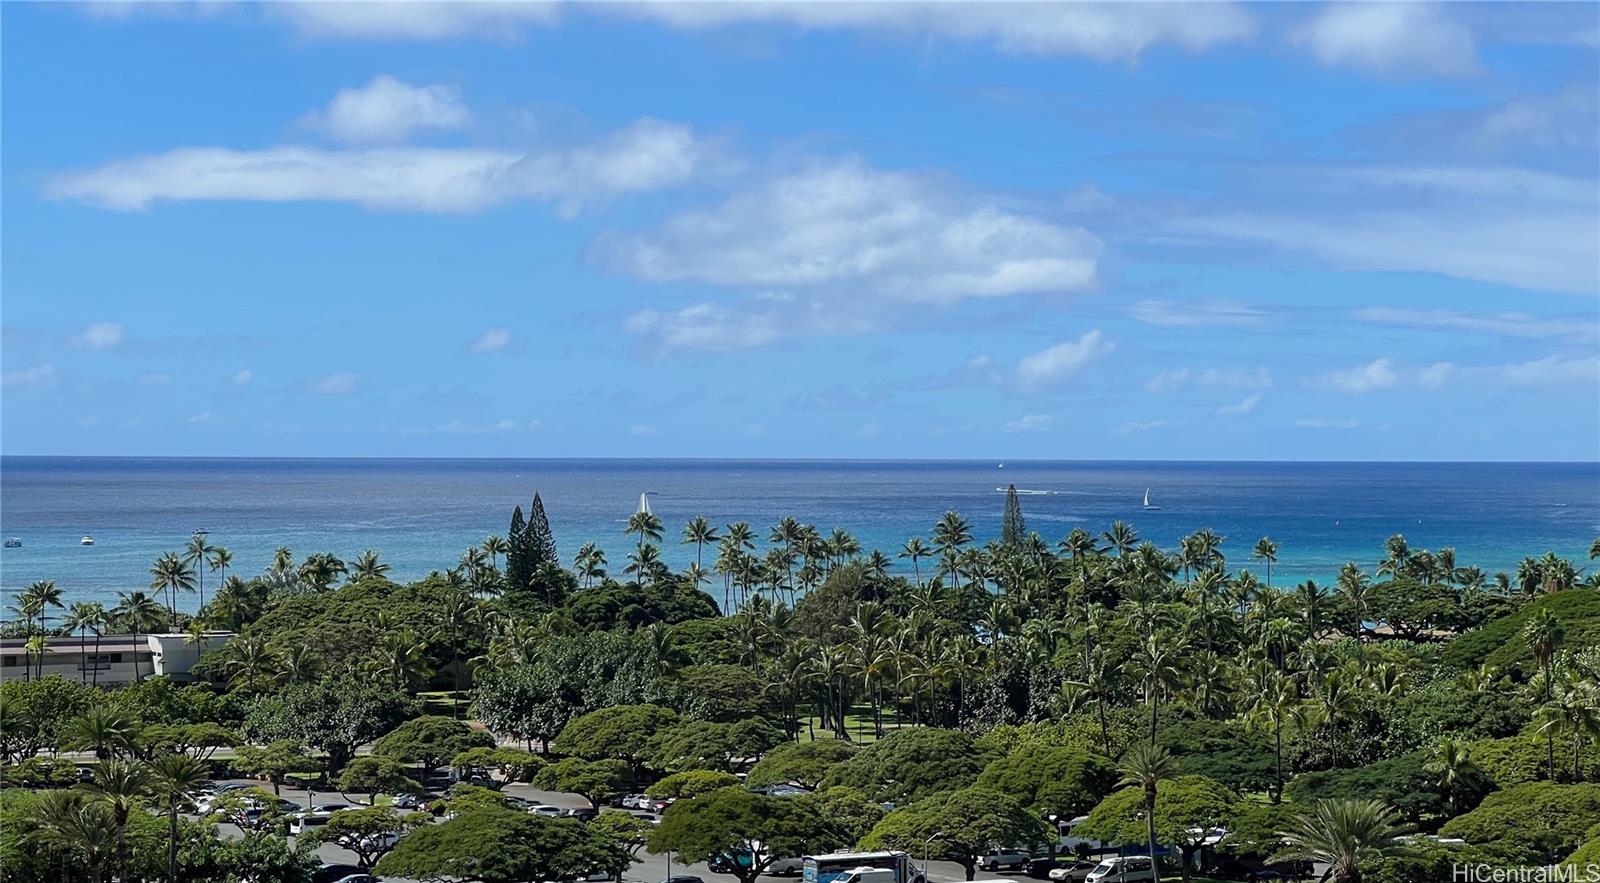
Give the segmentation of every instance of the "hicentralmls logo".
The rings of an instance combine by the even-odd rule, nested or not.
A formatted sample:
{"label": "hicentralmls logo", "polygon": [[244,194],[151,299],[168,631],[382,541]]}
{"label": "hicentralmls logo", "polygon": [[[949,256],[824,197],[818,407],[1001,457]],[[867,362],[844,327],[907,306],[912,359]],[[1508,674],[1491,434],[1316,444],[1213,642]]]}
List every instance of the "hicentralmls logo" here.
{"label": "hicentralmls logo", "polygon": [[1600,864],[1589,864],[1581,865],[1570,863],[1545,866],[1496,866],[1485,863],[1468,864],[1454,863],[1452,867],[1452,883],[1600,883]]}

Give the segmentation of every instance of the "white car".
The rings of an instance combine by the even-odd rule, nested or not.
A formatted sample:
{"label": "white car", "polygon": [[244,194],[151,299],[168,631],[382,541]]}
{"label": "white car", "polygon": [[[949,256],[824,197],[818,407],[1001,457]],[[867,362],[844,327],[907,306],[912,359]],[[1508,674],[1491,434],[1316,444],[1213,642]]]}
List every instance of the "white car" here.
{"label": "white car", "polygon": [[802,874],[804,865],[803,858],[777,858],[770,862],[765,871],[766,874],[774,876],[798,876]]}
{"label": "white car", "polygon": [[649,799],[644,794],[640,793],[625,795],[618,804],[623,808],[632,809],[641,808],[641,803]]}
{"label": "white car", "polygon": [[534,814],[554,818],[562,817],[566,811],[564,808],[551,805],[535,805],[528,808],[528,812]]}
{"label": "white car", "polygon": [[1096,862],[1080,861],[1070,864],[1065,864],[1049,869],[1048,878],[1057,883],[1083,883],[1089,873],[1099,866]]}
{"label": "white car", "polygon": [[313,806],[310,810],[297,813],[292,817],[289,827],[289,834],[298,835],[303,833],[309,828],[327,824],[330,817],[336,812],[352,808],[345,804],[324,804]]}
{"label": "white car", "polygon": [[1086,883],[1156,883],[1157,879],[1149,856],[1123,856],[1105,859],[1086,876]]}

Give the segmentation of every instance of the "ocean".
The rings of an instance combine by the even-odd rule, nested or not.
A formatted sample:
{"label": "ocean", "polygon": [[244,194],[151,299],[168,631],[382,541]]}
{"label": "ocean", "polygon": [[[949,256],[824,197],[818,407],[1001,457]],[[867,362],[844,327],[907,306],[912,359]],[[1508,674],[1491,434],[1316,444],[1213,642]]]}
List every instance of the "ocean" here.
{"label": "ocean", "polygon": [[[954,508],[970,520],[980,543],[998,536],[1006,485],[1017,486],[1028,527],[1053,542],[1078,525],[1097,533],[1118,519],[1129,521],[1143,537],[1171,549],[1182,535],[1207,526],[1223,535],[1230,567],[1262,570],[1249,554],[1257,538],[1270,536],[1282,545],[1273,582],[1331,581],[1346,560],[1374,570],[1388,535],[1403,533],[1414,548],[1455,547],[1459,565],[1511,571],[1523,556],[1553,551],[1585,566],[1588,546],[1600,530],[1600,464],[1109,462],[822,461],[249,459],[20,457],[0,457],[0,534],[24,543],[0,552],[0,588],[8,597],[36,579],[54,579],[68,600],[113,602],[118,592],[147,586],[149,565],[163,552],[179,550],[196,528],[234,553],[233,572],[247,576],[264,570],[278,545],[302,555],[326,550],[348,560],[372,548],[405,580],[454,565],[465,547],[506,530],[512,508],[541,493],[564,561],[586,540],[601,545],[619,575],[633,541],[622,532],[643,491],[668,528],[663,557],[676,568],[693,561],[694,548],[677,543],[683,522],[702,514],[718,525],[748,520],[763,540],[772,524],[787,514],[827,531],[838,526],[893,557],[909,536],[928,533],[940,514]],[[1146,487],[1157,510],[1141,506]],[[208,594],[218,576],[206,574]]]}

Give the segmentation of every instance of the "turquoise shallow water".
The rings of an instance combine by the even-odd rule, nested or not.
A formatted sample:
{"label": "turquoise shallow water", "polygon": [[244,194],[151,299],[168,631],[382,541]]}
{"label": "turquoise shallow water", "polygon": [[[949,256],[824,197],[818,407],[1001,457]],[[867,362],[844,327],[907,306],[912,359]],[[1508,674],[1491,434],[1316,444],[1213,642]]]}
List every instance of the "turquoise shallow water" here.
{"label": "turquoise shallow water", "polygon": [[[643,490],[668,526],[667,560],[678,567],[693,559],[693,547],[674,544],[682,522],[700,513],[718,523],[749,520],[762,536],[782,515],[853,532],[865,547],[894,552],[913,533],[926,534],[941,512],[956,508],[972,521],[980,542],[998,535],[1005,484],[1016,483],[1030,528],[1055,541],[1079,524],[1098,532],[1117,519],[1129,520],[1144,537],[1171,548],[1184,533],[1209,526],[1228,538],[1224,548],[1233,566],[1256,567],[1247,556],[1257,537],[1270,535],[1282,545],[1275,581],[1330,580],[1347,559],[1373,569],[1387,535],[1403,532],[1414,547],[1455,546],[1460,565],[1477,564],[1487,570],[1512,569],[1522,556],[1552,550],[1581,561],[1600,528],[1600,464],[1011,462],[829,461],[406,460],[168,459],[0,457],[0,534],[24,540],[23,548],[0,550],[0,587],[8,594],[36,579],[54,578],[72,600],[111,600],[118,591],[145,586],[150,563],[163,551],[178,549],[197,527],[234,552],[237,573],[258,573],[278,545],[352,558],[365,548],[377,549],[403,579],[453,565],[463,548],[491,533],[504,533],[512,506],[541,493],[564,558],[589,539],[601,544],[619,569],[631,542],[621,531]],[[1147,486],[1159,511],[1144,511],[1140,501]],[[96,538],[93,548],[77,545],[85,532]]]}

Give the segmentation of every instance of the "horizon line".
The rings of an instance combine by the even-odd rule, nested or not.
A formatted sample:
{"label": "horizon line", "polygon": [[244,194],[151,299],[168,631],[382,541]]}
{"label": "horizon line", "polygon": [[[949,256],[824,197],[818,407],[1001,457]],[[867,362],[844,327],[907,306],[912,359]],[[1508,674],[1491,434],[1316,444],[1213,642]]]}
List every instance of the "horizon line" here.
{"label": "horizon line", "polygon": [[123,460],[224,461],[252,460],[313,461],[561,462],[770,463],[996,463],[997,467],[1012,464],[1053,464],[1060,463],[1115,464],[1133,463],[1164,464],[1374,465],[1600,465],[1600,460],[1571,460],[1549,459],[1524,460],[1382,459],[1283,459],[1077,458],[881,457],[786,457],[598,456],[527,456],[370,455],[189,455],[0,453],[0,460]]}

